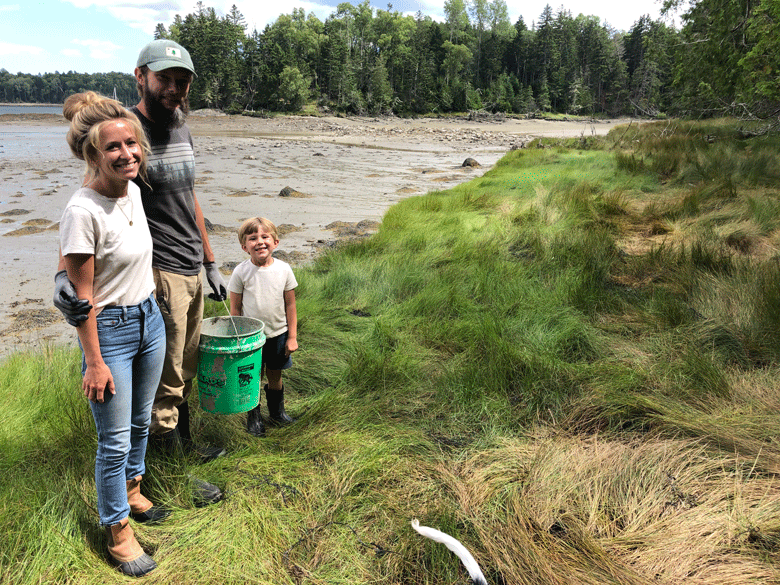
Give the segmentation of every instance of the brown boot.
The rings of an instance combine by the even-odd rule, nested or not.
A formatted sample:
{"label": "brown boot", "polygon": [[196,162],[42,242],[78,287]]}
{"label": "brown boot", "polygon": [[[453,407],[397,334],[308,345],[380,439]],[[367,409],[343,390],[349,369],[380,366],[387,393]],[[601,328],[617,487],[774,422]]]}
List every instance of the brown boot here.
{"label": "brown boot", "polygon": [[119,523],[106,527],[108,539],[108,550],[112,561],[125,575],[140,577],[154,570],[157,566],[154,560],[145,553],[137,541],[127,518],[123,518]]}
{"label": "brown boot", "polygon": [[130,507],[130,516],[135,520],[142,523],[148,522],[155,523],[164,519],[169,515],[169,511],[164,509],[160,506],[156,506],[141,493],[140,484],[142,477],[140,475],[135,478],[127,481],[127,489],[128,503]]}

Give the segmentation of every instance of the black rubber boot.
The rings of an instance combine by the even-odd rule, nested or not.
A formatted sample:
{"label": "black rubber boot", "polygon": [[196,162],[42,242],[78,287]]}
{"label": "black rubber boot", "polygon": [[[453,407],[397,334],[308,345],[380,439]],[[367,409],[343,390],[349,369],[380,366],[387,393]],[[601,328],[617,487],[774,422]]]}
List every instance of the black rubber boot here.
{"label": "black rubber boot", "polygon": [[150,434],[148,444],[153,450],[172,458],[179,459],[184,458],[185,454],[184,447],[178,428],[172,430],[161,434]]}
{"label": "black rubber boot", "polygon": [[189,404],[186,400],[177,406],[178,416],[176,427],[180,436],[183,441],[190,442],[192,441],[190,426],[190,421]]}
{"label": "black rubber boot", "polygon": [[224,497],[223,492],[215,485],[200,479],[194,477],[190,477],[190,482],[192,491],[193,502],[197,508],[204,507],[221,501]]}
{"label": "black rubber boot", "polygon": [[279,390],[270,390],[267,384],[264,387],[269,413],[269,423],[275,426],[285,426],[294,423],[294,419],[287,414],[284,407],[284,386]]}
{"label": "black rubber boot", "polygon": [[[150,445],[154,445],[157,450],[172,459],[180,461],[185,459],[185,455],[188,453],[187,446],[191,447],[192,443],[183,441],[180,435],[178,426],[172,430],[161,435],[150,435]],[[191,485],[193,502],[198,507],[203,507],[221,501],[224,496],[221,490],[215,485],[195,477],[190,476],[189,480]],[[198,457],[202,457],[198,452]]]}
{"label": "black rubber boot", "polygon": [[141,523],[156,524],[166,519],[170,515],[170,511],[158,506],[154,506],[151,508],[143,512],[130,512],[130,517],[137,522]]}
{"label": "black rubber boot", "polygon": [[130,507],[130,517],[140,523],[148,523],[152,524],[160,522],[169,516],[170,511],[160,506],[155,505],[142,494],[140,487],[142,479],[141,475],[126,481],[126,486],[128,499],[128,503]]}
{"label": "black rubber boot", "polygon": [[248,433],[257,437],[264,437],[266,433],[265,425],[261,413],[259,403],[258,406],[247,412],[246,428]]}
{"label": "black rubber boot", "polygon": [[190,415],[188,402],[184,401],[178,407],[178,421],[175,429],[178,433],[184,453],[188,454],[192,454],[200,458],[204,463],[225,455],[226,452],[224,448],[205,445],[198,445],[193,442],[190,431]]}

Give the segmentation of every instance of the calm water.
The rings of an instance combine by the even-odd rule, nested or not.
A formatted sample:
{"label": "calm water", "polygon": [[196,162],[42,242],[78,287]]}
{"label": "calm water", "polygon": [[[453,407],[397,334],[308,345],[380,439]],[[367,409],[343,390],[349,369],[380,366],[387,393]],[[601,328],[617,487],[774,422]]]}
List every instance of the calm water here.
{"label": "calm water", "polygon": [[62,105],[0,105],[0,161],[5,160],[59,160],[66,159],[71,156],[65,141],[67,125],[37,126],[28,126],[13,124],[4,124],[2,114],[51,114],[62,115]]}
{"label": "calm water", "polygon": [[0,104],[0,115],[7,114],[55,114],[62,115],[62,105],[4,105]]}
{"label": "calm water", "polygon": [[68,127],[64,125],[47,127],[43,126],[28,127],[4,125],[0,117],[0,161],[6,160],[47,161],[53,161],[67,159],[72,156],[65,140]]}

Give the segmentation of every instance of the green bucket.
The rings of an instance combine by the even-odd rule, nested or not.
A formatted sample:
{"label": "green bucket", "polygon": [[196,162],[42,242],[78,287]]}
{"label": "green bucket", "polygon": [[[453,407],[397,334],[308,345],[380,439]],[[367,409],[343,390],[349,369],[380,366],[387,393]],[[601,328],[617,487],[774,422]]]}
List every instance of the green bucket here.
{"label": "green bucket", "polygon": [[198,385],[201,409],[211,413],[228,414],[246,412],[259,405],[262,356],[261,349],[265,342],[264,325],[262,321],[247,317],[238,316],[234,317],[216,317],[203,319],[199,344]]}

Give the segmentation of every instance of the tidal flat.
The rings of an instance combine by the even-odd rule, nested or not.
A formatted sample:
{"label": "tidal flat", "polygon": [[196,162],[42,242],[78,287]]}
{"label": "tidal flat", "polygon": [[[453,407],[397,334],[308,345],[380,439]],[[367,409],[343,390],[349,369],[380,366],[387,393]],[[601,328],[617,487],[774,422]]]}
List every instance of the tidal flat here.
{"label": "tidal flat", "polygon": [[[195,143],[197,172],[196,192],[210,231],[209,239],[225,277],[246,257],[234,235],[242,220],[254,215],[266,216],[280,226],[281,242],[276,254],[295,265],[305,263],[324,248],[343,238],[363,237],[375,231],[388,207],[405,198],[451,187],[483,175],[509,150],[522,148],[534,138],[603,135],[624,119],[554,121],[492,117],[482,119],[308,116],[251,117],[226,115],[211,111],[195,111],[188,119]],[[53,343],[77,343],[75,334],[51,303],[58,250],[58,224],[63,207],[80,183],[85,165],[70,154],[65,141],[67,122],[62,116],[48,114],[0,115],[0,302],[0,356]],[[476,166],[462,164],[472,158]]]}

